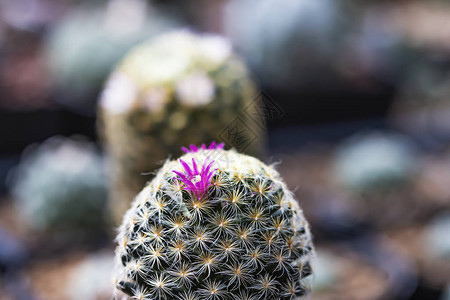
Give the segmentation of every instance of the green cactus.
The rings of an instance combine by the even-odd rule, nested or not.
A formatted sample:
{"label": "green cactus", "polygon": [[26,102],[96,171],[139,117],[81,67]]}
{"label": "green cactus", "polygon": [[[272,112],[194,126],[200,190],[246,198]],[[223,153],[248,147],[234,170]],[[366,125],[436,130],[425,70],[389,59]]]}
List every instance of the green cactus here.
{"label": "green cactus", "polygon": [[[117,221],[121,218],[133,199],[150,178],[149,172],[159,168],[169,154],[177,156],[181,154],[180,146],[191,143],[199,144],[203,141],[221,140],[239,151],[255,155],[261,153],[262,129],[260,119],[255,119],[256,111],[255,90],[243,63],[233,55],[230,45],[226,40],[218,36],[198,35],[185,31],[177,31],[162,36],[155,40],[138,46],[127,55],[112,74],[101,97],[99,110],[101,120],[99,124],[114,166],[112,204]],[[228,130],[240,129],[239,138],[228,136]]]}
{"label": "green cactus", "polygon": [[390,132],[385,133],[376,131],[372,132],[361,132],[356,134],[345,141],[338,147],[335,156],[335,167],[334,165],[335,176],[343,185],[356,192],[367,192],[385,190],[392,187],[398,186],[409,180],[413,171],[413,162],[416,156],[415,153],[414,145],[406,136]]}
{"label": "green cactus", "polygon": [[11,174],[10,187],[16,202],[17,209],[24,223],[29,227],[37,232],[78,231],[82,232],[88,228],[92,230],[101,230],[107,222],[107,178],[105,174],[103,159],[97,152],[94,144],[78,138],[53,137],[36,147],[28,148],[22,158],[20,163]]}
{"label": "green cactus", "polygon": [[299,1],[293,0],[263,0],[256,3],[251,0],[228,1],[225,17],[225,29],[249,63],[251,67],[255,69],[263,86],[290,91],[301,88],[309,88],[320,83],[333,83],[333,79],[337,74],[335,69],[337,53],[344,52],[344,44],[349,33],[346,23],[353,24],[358,18],[356,14],[351,14],[351,18],[345,14],[349,11],[355,12],[346,1],[334,0]]}
{"label": "green cactus", "polygon": [[112,68],[131,47],[168,29],[173,29],[177,24],[169,18],[154,11],[142,0],[113,0],[104,5],[97,3],[84,4],[72,11],[50,35],[45,48],[48,66],[53,76],[56,86],[60,93],[56,100],[77,111],[95,112],[97,96],[102,89],[102,85],[107,78]]}
{"label": "green cactus", "polygon": [[341,143],[334,152],[332,174],[337,185],[343,192],[348,193],[347,202],[351,205],[353,210],[358,212],[360,217],[378,227],[389,227],[408,224],[415,221],[418,216],[427,214],[428,209],[423,210],[423,199],[411,188],[418,170],[414,163],[419,156],[414,142],[404,135],[388,131],[363,131],[353,135]]}
{"label": "green cactus", "polygon": [[203,147],[187,153],[178,160],[167,161],[157,175],[139,194],[126,214],[117,237],[118,246],[116,250],[117,269],[115,282],[118,289],[136,299],[296,299],[309,293],[309,280],[312,273],[311,260],[314,252],[308,222],[304,219],[302,211],[279,175],[273,168],[250,156],[240,154],[233,150],[212,149]]}

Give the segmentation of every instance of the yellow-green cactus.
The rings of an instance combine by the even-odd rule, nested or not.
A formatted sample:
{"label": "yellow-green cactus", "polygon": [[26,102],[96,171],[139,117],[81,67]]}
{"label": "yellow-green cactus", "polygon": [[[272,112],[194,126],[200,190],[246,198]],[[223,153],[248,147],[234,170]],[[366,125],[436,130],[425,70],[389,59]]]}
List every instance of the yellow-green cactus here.
{"label": "yellow-green cactus", "polygon": [[224,300],[247,299],[297,299],[309,294],[309,280],[312,274],[311,261],[314,252],[309,227],[297,202],[278,173],[273,168],[250,156],[212,147],[214,149],[195,149],[177,160],[167,161],[151,182],[141,191],[124,217],[117,239],[118,245],[116,251],[117,268],[116,273],[116,288],[136,299],[219,299]]}
{"label": "yellow-green cactus", "polygon": [[125,57],[112,74],[101,97],[100,104],[101,130],[107,142],[107,146],[115,169],[112,198],[116,217],[121,217],[132,200],[150,178],[149,172],[155,170],[168,155],[179,155],[181,146],[187,144],[199,144],[203,141],[219,140],[240,151],[254,155],[261,152],[262,124],[257,117],[254,86],[247,73],[245,65],[233,54],[229,43],[221,37],[209,35],[198,35],[185,31],[177,31],[165,35],[135,48]]}

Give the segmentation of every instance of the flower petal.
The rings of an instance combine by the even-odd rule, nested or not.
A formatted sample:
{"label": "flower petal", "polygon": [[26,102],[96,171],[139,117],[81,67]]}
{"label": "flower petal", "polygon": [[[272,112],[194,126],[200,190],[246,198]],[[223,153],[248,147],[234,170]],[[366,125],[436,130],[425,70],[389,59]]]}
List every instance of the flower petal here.
{"label": "flower petal", "polygon": [[189,178],[192,178],[194,175],[190,167],[186,162],[181,159],[179,159],[179,160],[183,167]]}
{"label": "flower petal", "polygon": [[189,153],[191,151],[189,149],[183,146],[182,148],[181,146],[181,150],[186,153]]}
{"label": "flower petal", "polygon": [[192,158],[193,168],[194,172],[194,176],[198,175],[200,174],[198,170],[198,168],[196,162],[194,158]]}

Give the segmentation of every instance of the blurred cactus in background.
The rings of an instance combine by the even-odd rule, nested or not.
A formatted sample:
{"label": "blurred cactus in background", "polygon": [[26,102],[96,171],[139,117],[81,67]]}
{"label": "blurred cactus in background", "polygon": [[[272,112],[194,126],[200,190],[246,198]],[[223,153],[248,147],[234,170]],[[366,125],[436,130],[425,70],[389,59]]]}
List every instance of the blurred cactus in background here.
{"label": "blurred cactus in background", "polygon": [[335,166],[336,178],[347,187],[359,192],[371,191],[403,183],[410,178],[414,159],[413,145],[405,136],[398,134],[384,134],[380,132],[370,132],[372,133],[358,134],[345,141],[337,150],[335,160]]}
{"label": "blurred cactus in background", "polygon": [[[255,89],[244,64],[233,55],[230,44],[221,37],[209,35],[197,35],[184,30],[164,35],[155,40],[138,46],[127,55],[112,74],[101,97],[100,104],[100,130],[106,139],[107,147],[115,169],[112,184],[112,205],[117,221],[121,218],[132,200],[150,178],[148,173],[155,170],[168,155],[181,155],[180,146],[191,143],[199,144],[203,141],[219,139],[240,151],[244,151],[250,154],[260,154],[263,148],[262,143],[261,122],[254,120],[256,110]],[[238,134],[234,136],[236,129]]]}
{"label": "blurred cactus in background", "polygon": [[378,226],[391,226],[395,224],[408,224],[422,214],[427,214],[429,210],[421,210],[428,206],[411,187],[417,171],[415,163],[417,156],[414,144],[406,136],[391,132],[384,133],[380,132],[358,133],[345,141],[337,148],[334,157],[333,175],[335,183],[350,195],[348,199],[360,216]]}
{"label": "blurred cactus in background", "polygon": [[16,207],[24,223],[32,230],[36,231],[55,232],[69,230],[75,232],[80,232],[87,229],[93,231],[101,229],[107,222],[107,182],[102,158],[97,152],[94,144],[81,139],[57,137],[53,137],[39,145],[27,149],[23,155],[20,165],[10,174],[11,192],[16,201]]}
{"label": "blurred cactus in background", "polygon": [[117,238],[116,258],[118,266],[116,283],[117,288],[136,299],[295,299],[308,294],[311,274],[311,259],[314,252],[309,227],[298,204],[277,171],[252,157],[237,153],[233,150],[217,149],[194,149],[177,160],[166,162],[156,176],[140,193],[125,216]]}
{"label": "blurred cactus in background", "polygon": [[263,85],[276,89],[295,90],[307,88],[330,80],[333,76],[335,61],[346,41],[343,37],[347,33],[346,23],[352,19],[343,17],[346,10],[342,1],[328,0],[303,1],[289,0],[267,0],[259,1],[257,6],[253,1],[239,0],[230,2],[225,23],[226,30],[260,79]]}
{"label": "blurred cactus in background", "polygon": [[[312,298],[323,300],[330,299],[337,300],[360,299],[385,299],[388,295],[392,295],[392,288],[391,284],[396,283],[392,277],[395,277],[383,270],[379,265],[375,265],[363,257],[358,257],[357,253],[347,248],[346,249],[327,245],[325,247],[318,245],[316,249],[317,258],[313,260],[314,280],[312,286]],[[394,286],[394,290],[398,288]],[[405,299],[400,297],[399,299]]]}
{"label": "blurred cactus in background", "polygon": [[76,10],[72,11],[52,33],[47,46],[47,60],[58,90],[57,100],[78,112],[94,114],[95,110],[97,97],[107,76],[119,59],[135,44],[175,26],[175,22],[158,12],[152,10],[144,0],[113,0],[102,6],[90,4],[85,4]]}

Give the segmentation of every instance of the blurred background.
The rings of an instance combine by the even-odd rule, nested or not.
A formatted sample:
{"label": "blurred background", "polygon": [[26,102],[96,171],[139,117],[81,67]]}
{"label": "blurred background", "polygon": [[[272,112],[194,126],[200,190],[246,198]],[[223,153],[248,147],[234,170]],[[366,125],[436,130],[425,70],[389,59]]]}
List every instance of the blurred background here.
{"label": "blurred background", "polygon": [[106,80],[120,59],[136,44],[177,28],[222,35],[230,39],[234,50],[246,63],[257,86],[254,97],[265,104],[267,154],[264,161],[278,164],[278,169],[296,195],[311,225],[317,251],[312,299],[407,299],[450,300],[450,5],[449,1],[315,0],[191,0],[89,0],[0,0],[0,299],[82,299],[87,300],[110,299],[114,225],[107,207],[108,167],[97,131],[97,102]]}

